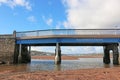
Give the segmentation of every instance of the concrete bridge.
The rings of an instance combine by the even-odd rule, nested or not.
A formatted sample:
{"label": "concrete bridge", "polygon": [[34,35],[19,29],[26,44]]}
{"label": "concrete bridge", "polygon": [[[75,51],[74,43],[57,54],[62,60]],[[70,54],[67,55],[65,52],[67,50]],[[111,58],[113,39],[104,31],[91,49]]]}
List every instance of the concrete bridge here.
{"label": "concrete bridge", "polygon": [[[13,53],[14,51],[13,57],[14,55],[13,62],[14,63],[22,62],[25,63],[30,62],[31,60],[30,56],[31,46],[56,46],[55,53],[55,64],[60,64],[61,62],[61,50],[60,46],[103,46],[104,52],[103,62],[106,64],[109,64],[110,62],[110,50],[114,51],[113,52],[113,64],[119,64],[119,52],[118,48],[120,41],[120,29],[54,29],[50,30],[46,30],[28,31],[18,32],[14,31],[13,36],[13,43],[15,38],[14,48]],[[1,39],[5,38],[3,37],[4,38],[0,38]]]}

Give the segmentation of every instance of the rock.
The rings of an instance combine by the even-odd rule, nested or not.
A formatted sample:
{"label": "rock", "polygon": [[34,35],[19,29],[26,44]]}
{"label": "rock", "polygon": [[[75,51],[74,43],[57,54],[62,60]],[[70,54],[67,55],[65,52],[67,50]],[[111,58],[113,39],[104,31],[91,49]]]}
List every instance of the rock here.
{"label": "rock", "polygon": [[0,61],[0,64],[6,64],[6,62],[4,61]]}

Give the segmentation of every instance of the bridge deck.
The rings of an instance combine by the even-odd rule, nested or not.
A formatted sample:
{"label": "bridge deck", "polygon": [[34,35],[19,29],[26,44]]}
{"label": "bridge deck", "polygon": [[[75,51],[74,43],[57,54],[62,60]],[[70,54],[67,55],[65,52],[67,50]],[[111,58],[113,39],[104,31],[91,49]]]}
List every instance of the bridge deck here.
{"label": "bridge deck", "polygon": [[16,43],[19,44],[26,44],[35,45],[44,44],[42,45],[46,44],[50,44],[61,43],[62,45],[65,44],[86,44],[84,45],[88,44],[92,45],[93,44],[103,44],[108,43],[106,44],[111,43],[119,43],[120,41],[120,29],[97,29],[99,30],[95,29],[90,29],[84,30],[86,29],[80,30],[82,29],[78,30],[80,29],[75,30],[77,29],[61,29],[57,30],[42,30],[34,31],[18,32],[16,34],[16,39],[17,39]]}
{"label": "bridge deck", "polygon": [[47,35],[45,36],[31,36],[21,37],[16,38],[18,39],[37,39],[50,38],[120,38],[120,35]]}

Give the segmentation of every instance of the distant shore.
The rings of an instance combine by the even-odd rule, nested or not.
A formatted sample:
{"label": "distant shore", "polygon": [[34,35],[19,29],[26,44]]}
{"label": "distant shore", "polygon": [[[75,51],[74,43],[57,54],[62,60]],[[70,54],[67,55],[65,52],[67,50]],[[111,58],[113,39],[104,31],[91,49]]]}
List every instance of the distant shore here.
{"label": "distant shore", "polygon": [[[96,54],[92,55],[88,55],[74,56],[68,56],[70,55],[64,56],[66,55],[61,56],[62,60],[77,60],[81,58],[103,58],[103,55],[101,54]],[[33,59],[37,59],[50,60],[54,60],[55,56],[49,56],[43,55],[45,56],[34,56],[30,57]]]}

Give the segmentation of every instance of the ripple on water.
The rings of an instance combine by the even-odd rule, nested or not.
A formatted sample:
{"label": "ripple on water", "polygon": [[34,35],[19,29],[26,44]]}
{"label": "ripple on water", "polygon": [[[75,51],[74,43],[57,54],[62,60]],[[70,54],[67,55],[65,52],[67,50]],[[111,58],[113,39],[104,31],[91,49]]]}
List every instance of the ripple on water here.
{"label": "ripple on water", "polygon": [[4,66],[6,65],[0,66],[0,71],[8,70],[12,70],[16,72],[20,72],[25,71],[29,72],[34,71],[49,71],[64,70],[70,70],[81,69],[96,68],[104,68],[115,67],[119,67],[119,64],[118,66],[114,66],[112,63],[112,58],[111,60],[111,64],[107,65],[106,66],[103,62],[103,59],[101,58],[81,58],[78,60],[62,60],[62,61],[61,65],[56,65],[54,64],[54,60],[46,60],[32,59],[31,63],[29,64],[24,64],[14,65],[10,65]]}

